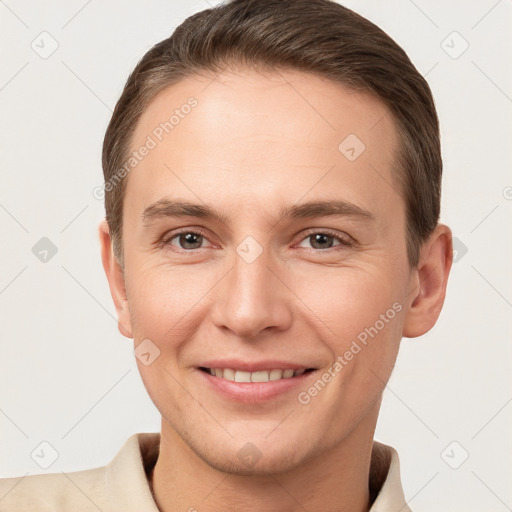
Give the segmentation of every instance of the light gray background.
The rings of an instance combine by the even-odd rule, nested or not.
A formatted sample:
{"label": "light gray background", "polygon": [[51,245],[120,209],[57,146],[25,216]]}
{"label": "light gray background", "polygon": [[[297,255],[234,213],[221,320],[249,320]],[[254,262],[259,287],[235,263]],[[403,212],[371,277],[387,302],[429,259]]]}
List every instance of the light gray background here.
{"label": "light gray background", "polygon": [[[92,196],[92,190],[102,183],[100,152],[105,129],[128,74],[151,45],[167,37],[185,17],[208,6],[207,1],[164,1],[140,2],[85,0],[38,2],[0,0],[0,43],[1,173],[0,206],[1,252],[0,293],[1,330],[0,385],[0,477],[77,470],[107,464],[131,433],[160,430],[159,415],[147,395],[135,365],[131,342],[118,334],[114,309],[100,262],[97,226],[104,213],[103,204]],[[433,89],[440,115],[445,168],[442,221],[451,226],[458,240],[457,260],[453,267],[446,304],[436,327],[422,339],[404,339],[396,368],[386,391],[376,437],[399,450],[405,495],[414,511],[511,511],[512,404],[511,373],[512,292],[511,267],[512,192],[511,157],[512,91],[511,0],[445,1],[375,0],[343,2],[382,27],[405,49]],[[45,440],[58,452],[58,457],[46,471],[30,455]],[[31,251],[40,238],[48,237],[59,250],[44,264]],[[45,60],[31,48],[32,41],[40,53],[51,49],[52,38],[59,43],[56,51]],[[51,449],[43,445],[45,457],[51,457]]]}

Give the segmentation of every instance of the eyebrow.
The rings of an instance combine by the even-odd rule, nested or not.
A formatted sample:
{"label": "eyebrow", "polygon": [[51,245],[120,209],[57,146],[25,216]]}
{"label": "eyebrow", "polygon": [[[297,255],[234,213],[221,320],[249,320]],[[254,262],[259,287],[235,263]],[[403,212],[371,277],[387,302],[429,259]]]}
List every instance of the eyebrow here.
{"label": "eyebrow", "polygon": [[[328,216],[343,216],[368,221],[375,221],[374,214],[352,203],[342,200],[324,200],[320,201],[314,201],[281,208],[279,215],[279,222],[286,219],[295,218],[302,218],[300,219]],[[150,221],[162,218],[191,217],[207,219],[216,221],[226,224],[229,219],[214,208],[205,204],[197,204],[185,201],[175,201],[167,199],[161,199],[145,208],[141,218],[144,225],[148,225]]]}

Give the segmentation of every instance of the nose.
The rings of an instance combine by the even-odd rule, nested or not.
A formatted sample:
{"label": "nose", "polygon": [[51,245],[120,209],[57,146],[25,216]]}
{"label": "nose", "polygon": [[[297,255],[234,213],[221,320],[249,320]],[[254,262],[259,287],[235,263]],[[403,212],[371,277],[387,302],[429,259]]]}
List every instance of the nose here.
{"label": "nose", "polygon": [[231,269],[216,288],[216,296],[213,303],[212,316],[214,324],[221,329],[227,329],[240,338],[254,340],[264,331],[281,331],[286,329],[290,326],[292,319],[292,293],[283,282],[285,277],[278,278],[280,273],[277,265],[272,263],[270,256],[264,251],[255,261],[247,262],[237,254],[234,255],[234,262]]}

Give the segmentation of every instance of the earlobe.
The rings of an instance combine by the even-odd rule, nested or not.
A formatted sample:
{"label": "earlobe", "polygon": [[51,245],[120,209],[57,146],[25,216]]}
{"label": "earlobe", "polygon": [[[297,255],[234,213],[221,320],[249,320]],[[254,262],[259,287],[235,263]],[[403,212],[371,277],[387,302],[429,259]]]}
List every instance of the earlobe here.
{"label": "earlobe", "polygon": [[411,286],[408,299],[410,305],[405,317],[403,331],[403,336],[412,338],[423,335],[434,326],[440,314],[444,302],[448,278],[453,259],[452,238],[451,229],[440,223],[421,249],[419,265],[411,272]]}
{"label": "earlobe", "polygon": [[107,221],[103,220],[98,227],[99,234],[103,267],[109,284],[110,290],[116,309],[118,317],[118,328],[121,334],[129,338],[133,337],[129,310],[124,278],[123,274],[123,270],[116,258],[113,250],[109,227]]}

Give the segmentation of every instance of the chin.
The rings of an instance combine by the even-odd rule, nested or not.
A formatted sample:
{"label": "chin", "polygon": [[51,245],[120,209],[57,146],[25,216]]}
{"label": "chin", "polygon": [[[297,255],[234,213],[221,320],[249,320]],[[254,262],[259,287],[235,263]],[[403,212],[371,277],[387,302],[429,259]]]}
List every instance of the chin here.
{"label": "chin", "polygon": [[221,472],[242,476],[260,476],[264,477],[273,474],[279,474],[289,472],[302,465],[305,460],[293,448],[287,449],[280,447],[271,450],[264,448],[261,450],[253,443],[249,441],[239,449],[231,449],[224,451],[210,450],[206,453],[195,452],[207,465]]}

